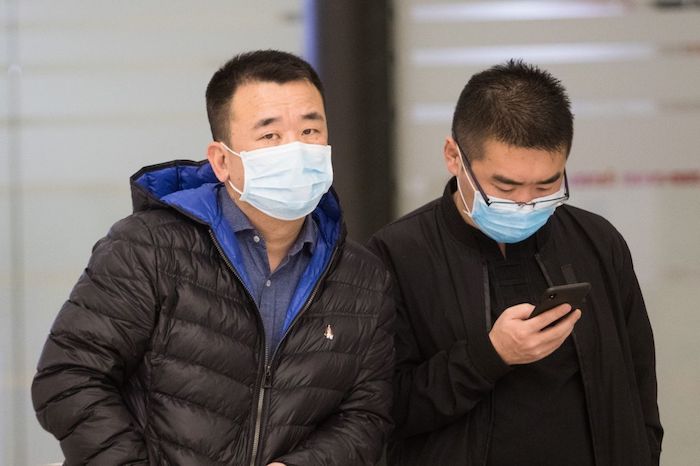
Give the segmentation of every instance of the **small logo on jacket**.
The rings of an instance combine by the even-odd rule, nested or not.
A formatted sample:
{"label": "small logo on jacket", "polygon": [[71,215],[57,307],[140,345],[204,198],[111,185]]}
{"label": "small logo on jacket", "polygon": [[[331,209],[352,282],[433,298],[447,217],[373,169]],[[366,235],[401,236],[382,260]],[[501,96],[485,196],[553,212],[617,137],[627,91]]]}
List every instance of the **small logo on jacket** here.
{"label": "small logo on jacket", "polygon": [[324,334],[325,338],[329,340],[333,340],[334,336],[332,328],[333,327],[329,324],[326,328]]}

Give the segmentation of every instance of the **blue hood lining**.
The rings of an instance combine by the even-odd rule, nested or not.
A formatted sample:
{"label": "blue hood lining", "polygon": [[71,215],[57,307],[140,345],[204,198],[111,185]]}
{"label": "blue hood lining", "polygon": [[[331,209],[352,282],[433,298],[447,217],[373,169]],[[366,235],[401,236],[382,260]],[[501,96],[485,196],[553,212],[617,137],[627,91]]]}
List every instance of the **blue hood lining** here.
{"label": "blue hood lining", "polygon": [[206,161],[199,162],[183,161],[176,161],[145,168],[135,180],[136,183],[145,189],[154,197],[160,200],[167,195],[184,190],[193,189],[208,183],[219,183],[210,164]]}

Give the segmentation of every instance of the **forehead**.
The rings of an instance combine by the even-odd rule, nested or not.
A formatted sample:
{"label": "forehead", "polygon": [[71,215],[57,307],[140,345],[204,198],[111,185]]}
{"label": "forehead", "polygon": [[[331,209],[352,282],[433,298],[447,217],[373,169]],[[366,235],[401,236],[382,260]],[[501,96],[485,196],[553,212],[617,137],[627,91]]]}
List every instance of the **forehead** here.
{"label": "forehead", "polygon": [[280,84],[275,82],[263,81],[252,81],[243,83],[237,88],[232,97],[229,111],[232,122],[241,122],[252,121],[262,118],[278,117],[283,118],[315,112],[325,116],[323,100],[319,91],[309,80],[297,80]]}
{"label": "forehead", "polygon": [[498,175],[520,180],[539,179],[545,179],[563,170],[566,163],[566,153],[564,149],[552,151],[548,150],[513,146],[494,139],[487,139],[483,144],[483,157],[473,161],[471,165],[491,174]]}

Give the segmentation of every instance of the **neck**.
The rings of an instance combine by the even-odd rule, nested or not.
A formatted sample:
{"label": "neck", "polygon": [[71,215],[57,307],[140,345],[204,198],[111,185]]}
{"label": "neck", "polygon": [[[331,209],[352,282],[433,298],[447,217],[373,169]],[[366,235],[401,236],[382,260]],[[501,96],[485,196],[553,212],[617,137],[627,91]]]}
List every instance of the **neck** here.
{"label": "neck", "polygon": [[289,250],[299,234],[304,223],[305,217],[290,221],[277,219],[264,214],[236,197],[234,201],[256,229],[264,238],[267,251],[270,270],[272,272],[276,269],[287,255]]}
{"label": "neck", "polygon": [[506,256],[506,247],[505,243],[497,243],[502,255],[503,255],[504,259]]}

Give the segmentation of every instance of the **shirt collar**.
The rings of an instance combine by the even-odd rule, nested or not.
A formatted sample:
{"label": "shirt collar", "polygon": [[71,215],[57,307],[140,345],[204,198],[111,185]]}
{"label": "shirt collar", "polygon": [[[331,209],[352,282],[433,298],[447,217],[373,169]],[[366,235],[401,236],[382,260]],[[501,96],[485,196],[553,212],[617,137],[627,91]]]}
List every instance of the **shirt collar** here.
{"label": "shirt collar", "polygon": [[252,225],[247,217],[240,209],[230,196],[224,186],[219,189],[219,203],[221,206],[223,216],[229,223],[235,234],[246,230],[254,230],[254,226]]}
{"label": "shirt collar", "polygon": [[315,249],[316,240],[318,233],[318,227],[313,219],[311,215],[307,215],[298,236],[296,240],[290,249],[288,255],[291,256],[297,254],[302,248],[306,246],[312,255]]}

